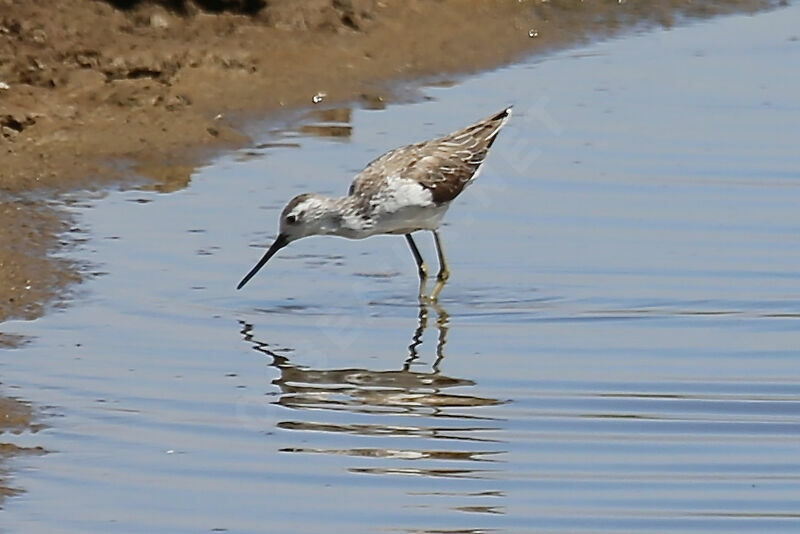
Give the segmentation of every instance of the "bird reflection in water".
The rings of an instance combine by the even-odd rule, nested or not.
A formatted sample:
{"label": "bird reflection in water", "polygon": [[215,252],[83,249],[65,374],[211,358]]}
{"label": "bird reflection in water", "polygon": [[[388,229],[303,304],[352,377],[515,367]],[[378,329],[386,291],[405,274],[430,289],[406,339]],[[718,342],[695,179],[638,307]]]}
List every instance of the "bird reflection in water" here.
{"label": "bird reflection in water", "polygon": [[[278,370],[279,376],[271,382],[280,389],[278,400],[273,403],[314,416],[278,421],[277,427],[286,430],[338,433],[356,436],[357,445],[373,444],[372,436],[385,436],[401,438],[380,448],[359,446],[342,449],[303,447],[282,448],[281,452],[304,453],[318,453],[397,460],[429,460],[424,467],[408,467],[405,462],[353,467],[348,470],[356,473],[416,475],[433,477],[492,478],[493,469],[473,468],[472,462],[493,463],[500,461],[496,456],[506,452],[492,435],[499,430],[498,419],[480,412],[479,408],[504,404],[502,400],[457,392],[453,388],[473,387],[477,384],[470,379],[447,376],[441,371],[449,326],[449,315],[438,303],[428,303],[420,306],[417,325],[401,367],[395,370],[374,370],[362,368],[314,369],[292,362],[289,355],[256,338],[252,324],[241,322],[244,339],[257,351],[269,357],[271,366]],[[434,361],[429,370],[423,370],[419,352],[423,341],[423,334],[431,320],[431,309],[436,312],[435,323],[438,334]],[[340,416],[326,417],[324,411],[347,412],[354,414],[349,422]],[[454,447],[443,447],[445,440],[453,442]],[[424,442],[417,442],[410,438],[423,438]],[[455,460],[459,465],[446,465]]]}

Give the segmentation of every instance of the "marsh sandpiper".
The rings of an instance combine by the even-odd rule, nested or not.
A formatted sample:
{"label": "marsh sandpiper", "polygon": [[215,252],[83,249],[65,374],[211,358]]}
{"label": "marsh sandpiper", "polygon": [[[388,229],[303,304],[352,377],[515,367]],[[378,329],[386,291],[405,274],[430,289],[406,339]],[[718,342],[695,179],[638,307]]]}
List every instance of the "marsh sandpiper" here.
{"label": "marsh sandpiper", "polygon": [[[394,149],[377,158],[355,177],[346,196],[330,197],[308,193],[297,196],[288,203],[281,213],[278,236],[260,260],[236,287],[240,290],[275,253],[292,242],[311,235],[335,235],[353,239],[360,239],[379,234],[404,235],[417,265],[420,282],[419,298],[435,301],[449,276],[449,272],[438,230],[441,220],[454,199],[477,178],[488,152],[502,127],[508,122],[513,108],[509,107],[502,111],[466,127],[439,138]],[[411,234],[421,230],[432,231],[440,266],[435,287],[429,295],[425,295],[427,267]]]}

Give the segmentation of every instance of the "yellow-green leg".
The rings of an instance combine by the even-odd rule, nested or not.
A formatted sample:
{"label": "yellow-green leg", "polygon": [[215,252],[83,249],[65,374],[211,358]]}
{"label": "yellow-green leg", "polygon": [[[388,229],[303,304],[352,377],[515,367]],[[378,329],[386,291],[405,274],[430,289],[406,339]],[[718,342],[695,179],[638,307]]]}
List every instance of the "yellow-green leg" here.
{"label": "yellow-green leg", "polygon": [[433,232],[440,268],[437,277],[438,280],[444,282],[449,278],[450,274],[447,263],[444,253],[443,246],[438,232],[434,230]]}
{"label": "yellow-green leg", "polygon": [[440,267],[437,277],[437,282],[430,296],[431,301],[436,301],[446,282],[449,278],[450,274],[445,256],[441,239],[437,231],[433,230],[433,235]]}

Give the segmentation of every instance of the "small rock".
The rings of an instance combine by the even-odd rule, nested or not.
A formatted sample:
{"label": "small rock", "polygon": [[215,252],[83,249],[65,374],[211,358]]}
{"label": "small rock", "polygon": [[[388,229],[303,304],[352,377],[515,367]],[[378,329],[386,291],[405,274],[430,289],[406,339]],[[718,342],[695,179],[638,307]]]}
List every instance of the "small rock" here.
{"label": "small rock", "polygon": [[35,43],[39,44],[43,44],[47,42],[47,36],[46,32],[42,29],[35,29],[31,34],[31,38]]}
{"label": "small rock", "polygon": [[91,50],[93,51],[88,51],[80,52],[75,55],[75,61],[80,67],[85,68],[96,68],[99,64],[99,58],[100,56],[98,52]]}
{"label": "small rock", "polygon": [[150,16],[149,24],[152,28],[159,29],[167,29],[170,25],[169,21],[166,16],[160,13],[155,13]]}
{"label": "small rock", "polygon": [[191,100],[187,96],[180,94],[167,97],[164,101],[165,107],[168,111],[174,111],[185,107],[191,104]]}
{"label": "small rock", "polygon": [[386,105],[385,99],[382,95],[375,93],[361,93],[361,100],[364,105],[366,109],[375,110],[380,110],[385,109]]}

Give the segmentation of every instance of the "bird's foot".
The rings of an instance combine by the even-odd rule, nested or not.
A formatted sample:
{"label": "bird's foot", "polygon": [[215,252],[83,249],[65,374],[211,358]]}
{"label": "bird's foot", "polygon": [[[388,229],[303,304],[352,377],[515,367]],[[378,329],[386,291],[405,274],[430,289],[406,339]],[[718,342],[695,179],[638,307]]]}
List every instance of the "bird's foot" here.
{"label": "bird's foot", "polygon": [[428,302],[434,304],[438,302],[439,295],[443,289],[446,282],[446,278],[444,279],[438,279],[433,289],[428,297]]}
{"label": "bird's foot", "polygon": [[423,283],[427,280],[428,274],[428,269],[427,264],[423,263],[421,263],[418,267],[418,273],[420,281],[421,284],[425,284]]}

